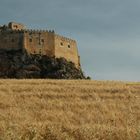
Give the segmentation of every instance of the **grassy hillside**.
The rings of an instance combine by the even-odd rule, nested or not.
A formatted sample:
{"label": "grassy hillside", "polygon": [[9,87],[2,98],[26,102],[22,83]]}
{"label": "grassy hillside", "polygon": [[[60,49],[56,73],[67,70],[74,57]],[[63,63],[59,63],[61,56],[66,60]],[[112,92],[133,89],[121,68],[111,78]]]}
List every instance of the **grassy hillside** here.
{"label": "grassy hillside", "polygon": [[41,80],[0,80],[0,140],[42,140],[110,140],[140,140],[140,83],[132,83],[112,82],[88,81],[79,81]]}

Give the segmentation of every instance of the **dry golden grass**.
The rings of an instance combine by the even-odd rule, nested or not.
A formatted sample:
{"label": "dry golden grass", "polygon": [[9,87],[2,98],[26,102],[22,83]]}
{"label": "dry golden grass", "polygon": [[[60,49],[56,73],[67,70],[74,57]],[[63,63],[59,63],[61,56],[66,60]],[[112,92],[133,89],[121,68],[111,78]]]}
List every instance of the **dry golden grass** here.
{"label": "dry golden grass", "polygon": [[0,140],[104,140],[140,140],[140,83],[133,83],[93,81],[77,80],[78,81],[70,80],[72,81],[56,80],[0,80]]}

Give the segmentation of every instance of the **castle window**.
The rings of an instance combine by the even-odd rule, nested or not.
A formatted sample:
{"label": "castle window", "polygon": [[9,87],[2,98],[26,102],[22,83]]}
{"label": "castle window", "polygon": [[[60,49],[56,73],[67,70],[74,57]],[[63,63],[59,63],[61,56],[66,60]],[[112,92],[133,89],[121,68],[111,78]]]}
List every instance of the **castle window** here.
{"label": "castle window", "polygon": [[72,46],[68,45],[68,49],[69,48]]}
{"label": "castle window", "polygon": [[30,42],[32,42],[32,39],[29,39]]}
{"label": "castle window", "polygon": [[41,39],[41,42],[44,43],[44,39]]}
{"label": "castle window", "polygon": [[63,43],[61,41],[60,45],[63,46]]}
{"label": "castle window", "polygon": [[18,28],[18,26],[16,25],[13,26],[16,28]]}

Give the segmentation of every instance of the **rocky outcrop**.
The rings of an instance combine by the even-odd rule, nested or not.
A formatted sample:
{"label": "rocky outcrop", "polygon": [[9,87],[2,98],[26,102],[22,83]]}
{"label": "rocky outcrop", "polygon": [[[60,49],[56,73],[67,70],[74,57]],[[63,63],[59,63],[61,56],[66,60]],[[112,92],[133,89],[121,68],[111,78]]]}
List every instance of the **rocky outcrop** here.
{"label": "rocky outcrop", "polygon": [[26,78],[44,78],[63,79],[84,79],[86,78],[83,73],[81,69],[77,69],[73,63],[72,62],[68,62],[66,59],[62,58],[57,58],[44,56],[38,55],[27,55],[27,53],[24,53],[23,55],[22,51],[4,51],[0,50],[0,78],[15,78],[19,79]]}

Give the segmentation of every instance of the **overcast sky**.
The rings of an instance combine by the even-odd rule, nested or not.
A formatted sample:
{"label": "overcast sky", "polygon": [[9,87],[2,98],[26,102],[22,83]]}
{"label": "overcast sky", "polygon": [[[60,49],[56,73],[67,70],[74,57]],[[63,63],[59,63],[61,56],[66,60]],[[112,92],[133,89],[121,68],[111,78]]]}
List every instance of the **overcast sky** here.
{"label": "overcast sky", "polygon": [[121,80],[136,81],[140,81],[140,0],[0,0],[0,24],[6,24],[11,21],[23,23],[29,28],[44,29],[53,29],[60,34],[77,40],[79,52],[81,57],[82,68],[86,74],[97,80]]}

